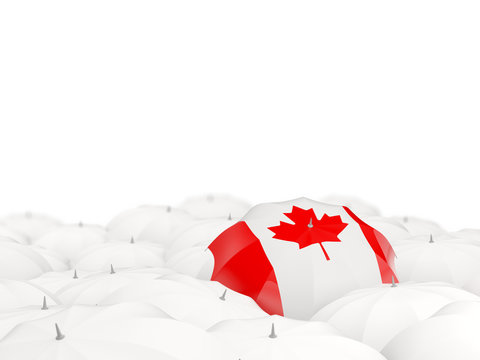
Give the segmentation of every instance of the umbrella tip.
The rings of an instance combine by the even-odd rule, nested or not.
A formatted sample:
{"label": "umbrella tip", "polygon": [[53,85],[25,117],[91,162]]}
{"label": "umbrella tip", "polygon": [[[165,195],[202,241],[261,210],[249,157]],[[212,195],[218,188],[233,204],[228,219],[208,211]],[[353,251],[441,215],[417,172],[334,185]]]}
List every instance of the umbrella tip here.
{"label": "umbrella tip", "polygon": [[60,329],[57,323],[55,323],[56,333],[56,340],[61,340],[65,338],[65,335],[61,333]]}
{"label": "umbrella tip", "polygon": [[83,225],[84,225],[82,221],[79,221],[78,224],[79,227],[83,227]]}
{"label": "umbrella tip", "polygon": [[113,264],[111,264],[110,267],[110,274],[115,274],[115,271],[113,267]]}
{"label": "umbrella tip", "polygon": [[32,218],[33,215],[32,212],[28,211],[25,212],[25,217],[29,219]]}
{"label": "umbrella tip", "polygon": [[408,216],[404,216],[403,220],[406,224],[407,223],[409,219],[408,220]]}
{"label": "umbrella tip", "polygon": [[212,194],[208,194],[206,198],[208,202],[213,202],[214,200],[214,196]]}
{"label": "umbrella tip", "polygon": [[391,287],[397,287],[397,284],[396,284],[394,276],[392,274],[392,283]]}
{"label": "umbrella tip", "polygon": [[166,212],[171,212],[172,208],[170,205],[166,207]]}
{"label": "umbrella tip", "polygon": [[132,236],[130,240],[130,243],[133,244],[135,243],[134,237]]}
{"label": "umbrella tip", "polygon": [[308,228],[313,228],[313,221],[311,217],[310,220],[310,221],[308,225],[307,224]]}
{"label": "umbrella tip", "polygon": [[220,300],[224,301],[226,300],[226,296],[227,290],[226,288],[223,293],[219,298]]}
{"label": "umbrella tip", "polygon": [[276,338],[277,336],[275,332],[275,328],[274,323],[272,323],[271,330],[270,335],[269,333],[269,338]]}
{"label": "umbrella tip", "polygon": [[228,220],[232,220],[232,216],[231,213],[229,213],[228,218]]}
{"label": "umbrella tip", "polygon": [[73,279],[78,279],[77,272],[75,268],[74,272]]}
{"label": "umbrella tip", "polygon": [[430,234],[429,243],[434,243],[433,236],[434,235]]}
{"label": "umbrella tip", "polygon": [[47,302],[46,300],[46,296],[44,296],[43,299],[43,304],[41,310],[48,310]]}

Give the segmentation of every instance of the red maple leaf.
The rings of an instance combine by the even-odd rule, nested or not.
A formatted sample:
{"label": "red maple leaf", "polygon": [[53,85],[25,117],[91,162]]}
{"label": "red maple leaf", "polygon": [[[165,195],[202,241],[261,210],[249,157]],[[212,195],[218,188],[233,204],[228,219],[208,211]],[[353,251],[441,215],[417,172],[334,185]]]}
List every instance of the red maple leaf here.
{"label": "red maple leaf", "polygon": [[323,246],[322,242],[340,242],[338,236],[348,224],[343,223],[339,215],[331,216],[324,214],[319,221],[314,212],[313,208],[306,210],[293,205],[291,213],[283,214],[295,223],[292,224],[280,221],[280,225],[267,228],[276,234],[272,238],[299,243],[299,249],[318,243],[323,251],[327,261],[330,259]]}

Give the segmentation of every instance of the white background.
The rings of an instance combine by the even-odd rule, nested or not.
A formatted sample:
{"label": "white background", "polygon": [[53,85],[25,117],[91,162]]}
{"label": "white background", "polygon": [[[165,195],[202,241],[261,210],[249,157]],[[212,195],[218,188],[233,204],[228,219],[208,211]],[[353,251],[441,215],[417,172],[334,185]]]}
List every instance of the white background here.
{"label": "white background", "polygon": [[254,203],[303,196],[318,198],[333,192],[360,196],[379,206],[385,214],[417,215],[436,220],[447,228],[480,227],[479,124],[480,106],[480,2],[476,1],[224,1],[101,1],[25,1],[1,1],[0,7],[0,214],[28,210],[46,212],[68,221],[105,222],[122,209],[144,203],[176,204],[189,194],[212,192],[231,192]]}

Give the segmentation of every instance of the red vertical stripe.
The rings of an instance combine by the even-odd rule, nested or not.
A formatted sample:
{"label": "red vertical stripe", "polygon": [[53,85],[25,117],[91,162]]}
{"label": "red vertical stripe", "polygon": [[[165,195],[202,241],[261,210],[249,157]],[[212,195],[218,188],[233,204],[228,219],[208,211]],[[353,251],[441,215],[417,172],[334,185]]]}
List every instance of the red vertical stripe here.
{"label": "red vertical stripe", "polygon": [[277,281],[273,267],[267,257],[259,239],[253,233],[244,221],[240,221],[220,234],[208,247],[213,254],[215,262],[211,280],[220,282],[229,288],[235,291],[251,297],[263,310],[270,314],[283,315],[283,311],[281,299]]}

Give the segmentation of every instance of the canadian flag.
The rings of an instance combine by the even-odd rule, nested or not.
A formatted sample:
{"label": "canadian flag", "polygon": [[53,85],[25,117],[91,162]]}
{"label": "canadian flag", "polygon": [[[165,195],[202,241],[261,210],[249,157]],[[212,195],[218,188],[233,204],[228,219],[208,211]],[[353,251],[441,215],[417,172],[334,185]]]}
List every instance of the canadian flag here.
{"label": "canadian flag", "polygon": [[323,306],[352,290],[384,283],[397,282],[394,267],[395,254],[388,240],[379,232],[361,220],[349,208],[317,202],[306,198],[301,198],[289,201],[256,205],[238,222],[219,235],[208,247],[213,255],[214,263],[211,280],[220,282],[231,289],[251,297],[265,312],[301,319],[308,319]]}

